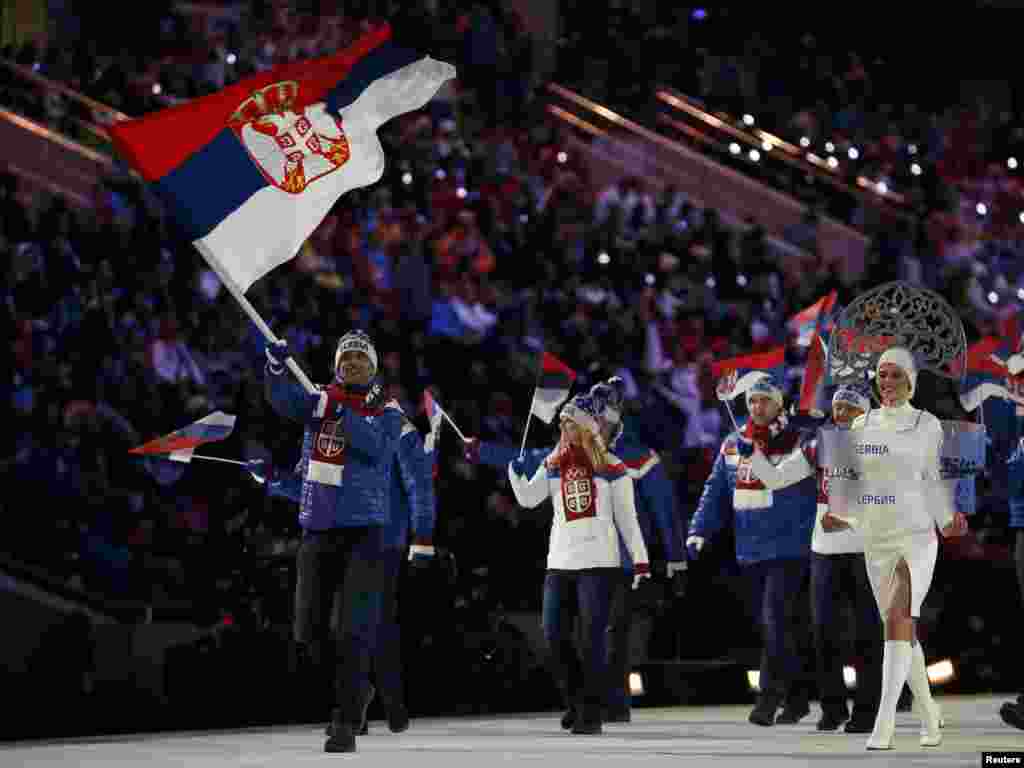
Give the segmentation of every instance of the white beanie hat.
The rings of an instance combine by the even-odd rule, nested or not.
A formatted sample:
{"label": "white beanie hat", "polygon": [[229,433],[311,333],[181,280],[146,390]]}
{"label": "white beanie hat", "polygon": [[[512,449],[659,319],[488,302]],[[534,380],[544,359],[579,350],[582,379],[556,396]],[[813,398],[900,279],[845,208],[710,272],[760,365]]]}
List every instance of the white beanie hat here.
{"label": "white beanie hat", "polygon": [[910,397],[913,397],[916,386],[917,373],[918,373],[916,364],[912,355],[906,348],[897,346],[888,348],[879,358],[875,368],[876,380],[878,375],[878,371],[882,364],[887,363],[894,364],[903,370],[906,374],[909,380],[910,386]]}
{"label": "white beanie hat", "polygon": [[774,400],[781,409],[783,406],[783,390],[773,375],[762,371],[763,375],[745,392],[746,403],[749,410],[751,398],[756,395],[762,395],[767,396]]}
{"label": "white beanie hat", "polygon": [[869,397],[857,388],[851,385],[846,385],[838,388],[834,394],[832,400],[833,406],[839,403],[845,403],[866,412],[870,409],[870,401]]}
{"label": "white beanie hat", "polygon": [[345,352],[352,351],[360,352],[367,356],[371,362],[374,374],[378,369],[378,359],[376,350],[369,335],[359,329],[346,333],[339,341],[335,356],[335,370],[339,369],[341,357]]}

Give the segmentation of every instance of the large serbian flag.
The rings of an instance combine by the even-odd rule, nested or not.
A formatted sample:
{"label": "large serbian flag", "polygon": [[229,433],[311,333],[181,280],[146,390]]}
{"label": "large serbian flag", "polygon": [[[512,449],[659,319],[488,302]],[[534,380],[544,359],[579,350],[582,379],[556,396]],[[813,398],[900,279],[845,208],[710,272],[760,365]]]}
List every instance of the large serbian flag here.
{"label": "large serbian flag", "polygon": [[568,398],[572,385],[576,378],[576,372],[556,357],[544,351],[540,364],[537,384],[531,406],[531,412],[546,423],[550,424],[554,418],[560,405]]}
{"label": "large serbian flag", "polygon": [[118,123],[109,129],[115,147],[142,175],[214,270],[244,293],[258,278],[291,259],[344,192],[375,183],[383,173],[386,159],[376,133],[379,127],[394,117],[423,107],[446,81],[456,76],[455,67],[398,44],[388,23],[365,34],[348,49],[328,57],[285,65],[246,79],[219,92],[136,119]]}
{"label": "large serbian flag", "polygon": [[140,455],[165,455],[169,460],[190,463],[194,449],[204,444],[221,441],[230,436],[235,424],[236,416],[217,411],[183,428],[132,449],[128,453]]}
{"label": "large serbian flag", "polygon": [[712,362],[712,375],[717,381],[717,395],[719,400],[731,400],[744,394],[763,376],[770,374],[779,382],[784,381],[785,365],[785,348],[780,346],[762,352],[752,353]]}

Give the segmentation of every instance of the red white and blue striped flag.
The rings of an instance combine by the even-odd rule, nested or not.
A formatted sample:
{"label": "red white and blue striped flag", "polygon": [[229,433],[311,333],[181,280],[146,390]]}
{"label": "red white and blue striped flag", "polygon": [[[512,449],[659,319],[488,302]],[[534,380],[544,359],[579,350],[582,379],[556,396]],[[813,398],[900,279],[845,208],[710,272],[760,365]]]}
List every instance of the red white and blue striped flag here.
{"label": "red white and blue striped flag", "polygon": [[129,453],[139,455],[166,455],[169,460],[187,463],[191,461],[194,449],[204,444],[222,441],[231,435],[235,424],[236,416],[217,411],[181,429],[131,449]]}
{"label": "red white and blue striped flag", "polygon": [[544,352],[538,374],[538,379],[531,407],[531,412],[547,424],[551,423],[558,411],[559,406],[567,399],[577,375],[575,371],[549,352]]}

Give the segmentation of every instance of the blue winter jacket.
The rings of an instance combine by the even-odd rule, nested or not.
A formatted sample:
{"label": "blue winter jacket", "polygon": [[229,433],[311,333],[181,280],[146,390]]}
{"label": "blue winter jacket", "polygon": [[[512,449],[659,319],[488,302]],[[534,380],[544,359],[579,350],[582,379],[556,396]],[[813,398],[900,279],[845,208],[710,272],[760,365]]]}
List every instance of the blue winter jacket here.
{"label": "blue winter jacket", "polygon": [[[610,449],[625,465],[634,482],[635,502],[639,524],[650,559],[671,562],[683,562],[686,558],[681,526],[676,515],[674,490],[657,453],[641,443],[633,432],[626,430]],[[519,455],[517,447],[481,441],[479,462],[503,470]],[[524,457],[526,476],[531,477],[544,459],[555,449],[551,447],[527,450]],[[632,559],[620,536],[620,552],[624,569],[632,572]]]}
{"label": "blue winter jacket", "polygon": [[396,402],[390,401],[382,407],[369,409],[365,404],[366,388],[342,388],[333,384],[314,394],[308,394],[290,373],[273,374],[267,365],[266,397],[279,416],[305,425],[299,469],[303,482],[300,502],[299,525],[308,530],[325,530],[330,528],[388,524],[393,464],[403,427],[404,417]]}
{"label": "blue winter jacket", "polygon": [[[811,539],[816,516],[817,496],[816,475],[812,475],[783,489],[772,491],[765,488],[751,471],[749,458],[741,458],[737,450],[738,433],[733,432],[724,440],[689,527],[689,535],[710,538],[732,521],[735,527],[736,559],[742,565],[775,559],[809,557]],[[770,442],[766,454],[773,462],[796,451],[804,451],[814,467],[813,436],[803,435],[790,427]]]}
{"label": "blue winter jacket", "polygon": [[1010,516],[1010,528],[1024,528],[1024,438],[1020,438],[1016,449],[1011,456],[1007,463],[1008,467],[1008,489]]}
{"label": "blue winter jacket", "polygon": [[[382,532],[382,548],[403,550],[409,543],[409,532],[412,527],[413,543],[431,545],[436,519],[436,508],[432,472],[432,457],[424,451],[422,438],[414,426],[406,420],[403,425],[403,430],[395,460],[395,469],[392,473],[390,505],[390,520]],[[270,494],[300,502],[302,485],[300,471],[297,466],[296,471],[284,473],[272,481],[269,490]]]}

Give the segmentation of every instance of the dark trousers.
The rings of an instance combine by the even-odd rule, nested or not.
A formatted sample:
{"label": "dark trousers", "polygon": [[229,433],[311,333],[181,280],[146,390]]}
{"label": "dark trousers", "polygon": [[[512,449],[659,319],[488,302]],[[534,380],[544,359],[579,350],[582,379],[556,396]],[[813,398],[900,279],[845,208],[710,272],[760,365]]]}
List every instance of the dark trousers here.
{"label": "dark trousers", "polygon": [[804,683],[810,678],[810,660],[802,651],[802,637],[806,632],[806,624],[801,624],[801,594],[806,594],[809,561],[805,558],[783,558],[763,561],[743,566],[751,588],[752,609],[761,629],[763,647],[759,674],[762,696],[780,702],[785,699],[789,703],[797,698],[806,703],[807,693]]}
{"label": "dark trousers", "polygon": [[[384,587],[381,547],[381,532],[377,526],[334,529],[321,532],[305,532],[297,554],[297,573],[294,633],[297,645],[310,649],[315,663],[328,680],[333,672],[334,702],[345,719],[353,723],[361,722],[362,703],[368,691],[371,654],[375,646]],[[338,609],[337,627],[331,643],[331,616],[336,604]]]}
{"label": "dark trousers", "polygon": [[610,612],[608,631],[608,683],[605,704],[609,711],[619,712],[629,709],[630,704],[629,681],[631,646],[631,631],[633,620],[633,607],[632,573],[621,571],[614,587]]}
{"label": "dark trousers", "polygon": [[863,554],[824,555],[811,553],[811,569],[812,615],[819,686],[823,710],[839,714],[847,714],[847,691],[843,677],[844,640],[849,630],[842,625],[842,604],[849,602],[854,622],[853,632],[857,679],[853,718],[871,721],[877,713],[881,693],[883,636],[880,615],[868,580]]}
{"label": "dark trousers", "polygon": [[381,622],[378,628],[376,649],[372,656],[373,678],[382,701],[389,712],[404,707],[404,698],[401,661],[401,635],[397,612],[397,593],[399,577],[403,560],[404,550],[389,548],[384,550],[382,558],[383,582],[385,586],[381,602]]}
{"label": "dark trousers", "polygon": [[[621,568],[594,568],[571,571],[547,571],[544,584],[542,617],[543,631],[550,653],[554,675],[566,699],[567,706],[577,708],[583,722],[601,722],[601,706],[607,686],[606,640],[613,591],[617,580],[621,578]],[[573,623],[577,618],[580,624],[580,646],[578,654],[573,641]]]}

